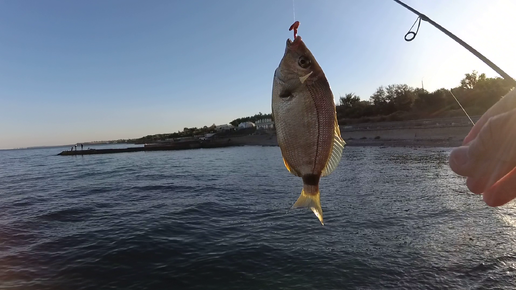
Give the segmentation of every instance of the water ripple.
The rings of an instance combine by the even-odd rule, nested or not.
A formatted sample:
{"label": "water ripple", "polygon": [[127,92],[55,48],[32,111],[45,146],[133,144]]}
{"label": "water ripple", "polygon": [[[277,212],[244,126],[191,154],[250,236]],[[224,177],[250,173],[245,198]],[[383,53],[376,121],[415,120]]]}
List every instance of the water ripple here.
{"label": "water ripple", "polygon": [[516,270],[516,217],[510,204],[504,209],[487,208],[478,196],[468,194],[463,179],[451,172],[446,164],[450,148],[346,148],[342,162],[333,174],[321,180],[321,198],[326,224],[323,228],[309,210],[290,208],[301,192],[302,181],[285,170],[278,147],[244,147],[240,148],[190,150],[171,152],[146,152],[74,158],[54,156],[56,149],[18,150],[0,152],[0,202],[0,289],[445,289],[513,289]]}

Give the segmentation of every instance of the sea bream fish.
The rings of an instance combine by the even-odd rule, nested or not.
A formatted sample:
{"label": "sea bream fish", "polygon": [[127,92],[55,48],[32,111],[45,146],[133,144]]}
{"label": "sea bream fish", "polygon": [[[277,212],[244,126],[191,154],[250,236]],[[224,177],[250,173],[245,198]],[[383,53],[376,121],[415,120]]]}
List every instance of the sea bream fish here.
{"label": "sea bream fish", "polygon": [[323,214],[320,202],[319,180],[321,176],[326,176],[335,170],[340,161],[345,143],[341,136],[337,118],[334,97],[324,73],[312,54],[300,37],[295,35],[294,41],[287,40],[284,55],[274,75],[272,95],[272,110],[278,142],[286,168],[294,175],[303,178],[303,188],[300,196],[292,208],[307,207],[313,211],[323,225]]}

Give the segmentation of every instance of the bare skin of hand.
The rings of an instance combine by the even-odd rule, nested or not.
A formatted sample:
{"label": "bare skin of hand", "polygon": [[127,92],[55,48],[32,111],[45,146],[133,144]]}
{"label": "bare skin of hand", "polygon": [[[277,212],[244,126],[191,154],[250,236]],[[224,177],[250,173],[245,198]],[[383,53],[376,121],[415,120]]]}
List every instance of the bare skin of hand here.
{"label": "bare skin of hand", "polygon": [[488,206],[502,206],[516,197],[516,89],[514,89],[487,111],[478,121],[464,140],[462,146],[454,149],[451,153],[449,163],[452,170],[458,174],[467,177],[467,185],[470,191],[477,194],[483,194],[483,198]]}

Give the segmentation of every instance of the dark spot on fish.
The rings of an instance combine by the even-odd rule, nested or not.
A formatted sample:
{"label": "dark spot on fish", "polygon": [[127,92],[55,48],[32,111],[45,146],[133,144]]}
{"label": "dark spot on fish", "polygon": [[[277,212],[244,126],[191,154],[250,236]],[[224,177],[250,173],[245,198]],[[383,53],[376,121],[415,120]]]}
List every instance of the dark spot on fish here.
{"label": "dark spot on fish", "polygon": [[285,90],[281,92],[279,96],[280,98],[284,99],[288,98],[292,96],[292,92],[289,90]]}
{"label": "dark spot on fish", "polygon": [[314,186],[318,185],[320,177],[320,175],[312,174],[306,174],[302,177],[304,184]]}

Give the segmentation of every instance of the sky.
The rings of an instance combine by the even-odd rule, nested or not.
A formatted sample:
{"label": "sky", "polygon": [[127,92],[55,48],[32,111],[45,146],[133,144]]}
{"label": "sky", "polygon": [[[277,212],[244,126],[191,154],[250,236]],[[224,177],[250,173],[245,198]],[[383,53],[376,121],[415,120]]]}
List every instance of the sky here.
{"label": "sky", "polygon": [[[226,124],[236,118],[271,112],[272,77],[284,53],[286,39],[294,37],[288,29],[296,18],[301,24],[298,32],[325,72],[336,100],[347,93],[354,93],[367,101],[379,86],[399,84],[425,88],[430,91],[458,86],[465,73],[475,70],[492,78],[499,75],[460,45],[428,23],[422,22],[417,37],[411,42],[405,42],[404,36],[416,19],[416,15],[391,0],[348,1],[344,0],[275,0],[245,1],[237,0],[145,1],[123,0],[57,1],[0,0],[0,149],[72,144],[91,141],[137,138],[152,134],[177,132],[186,127]],[[516,1],[506,0],[404,0],[411,6],[461,38],[496,64],[511,76],[516,77],[516,26],[513,19],[516,12]]]}

